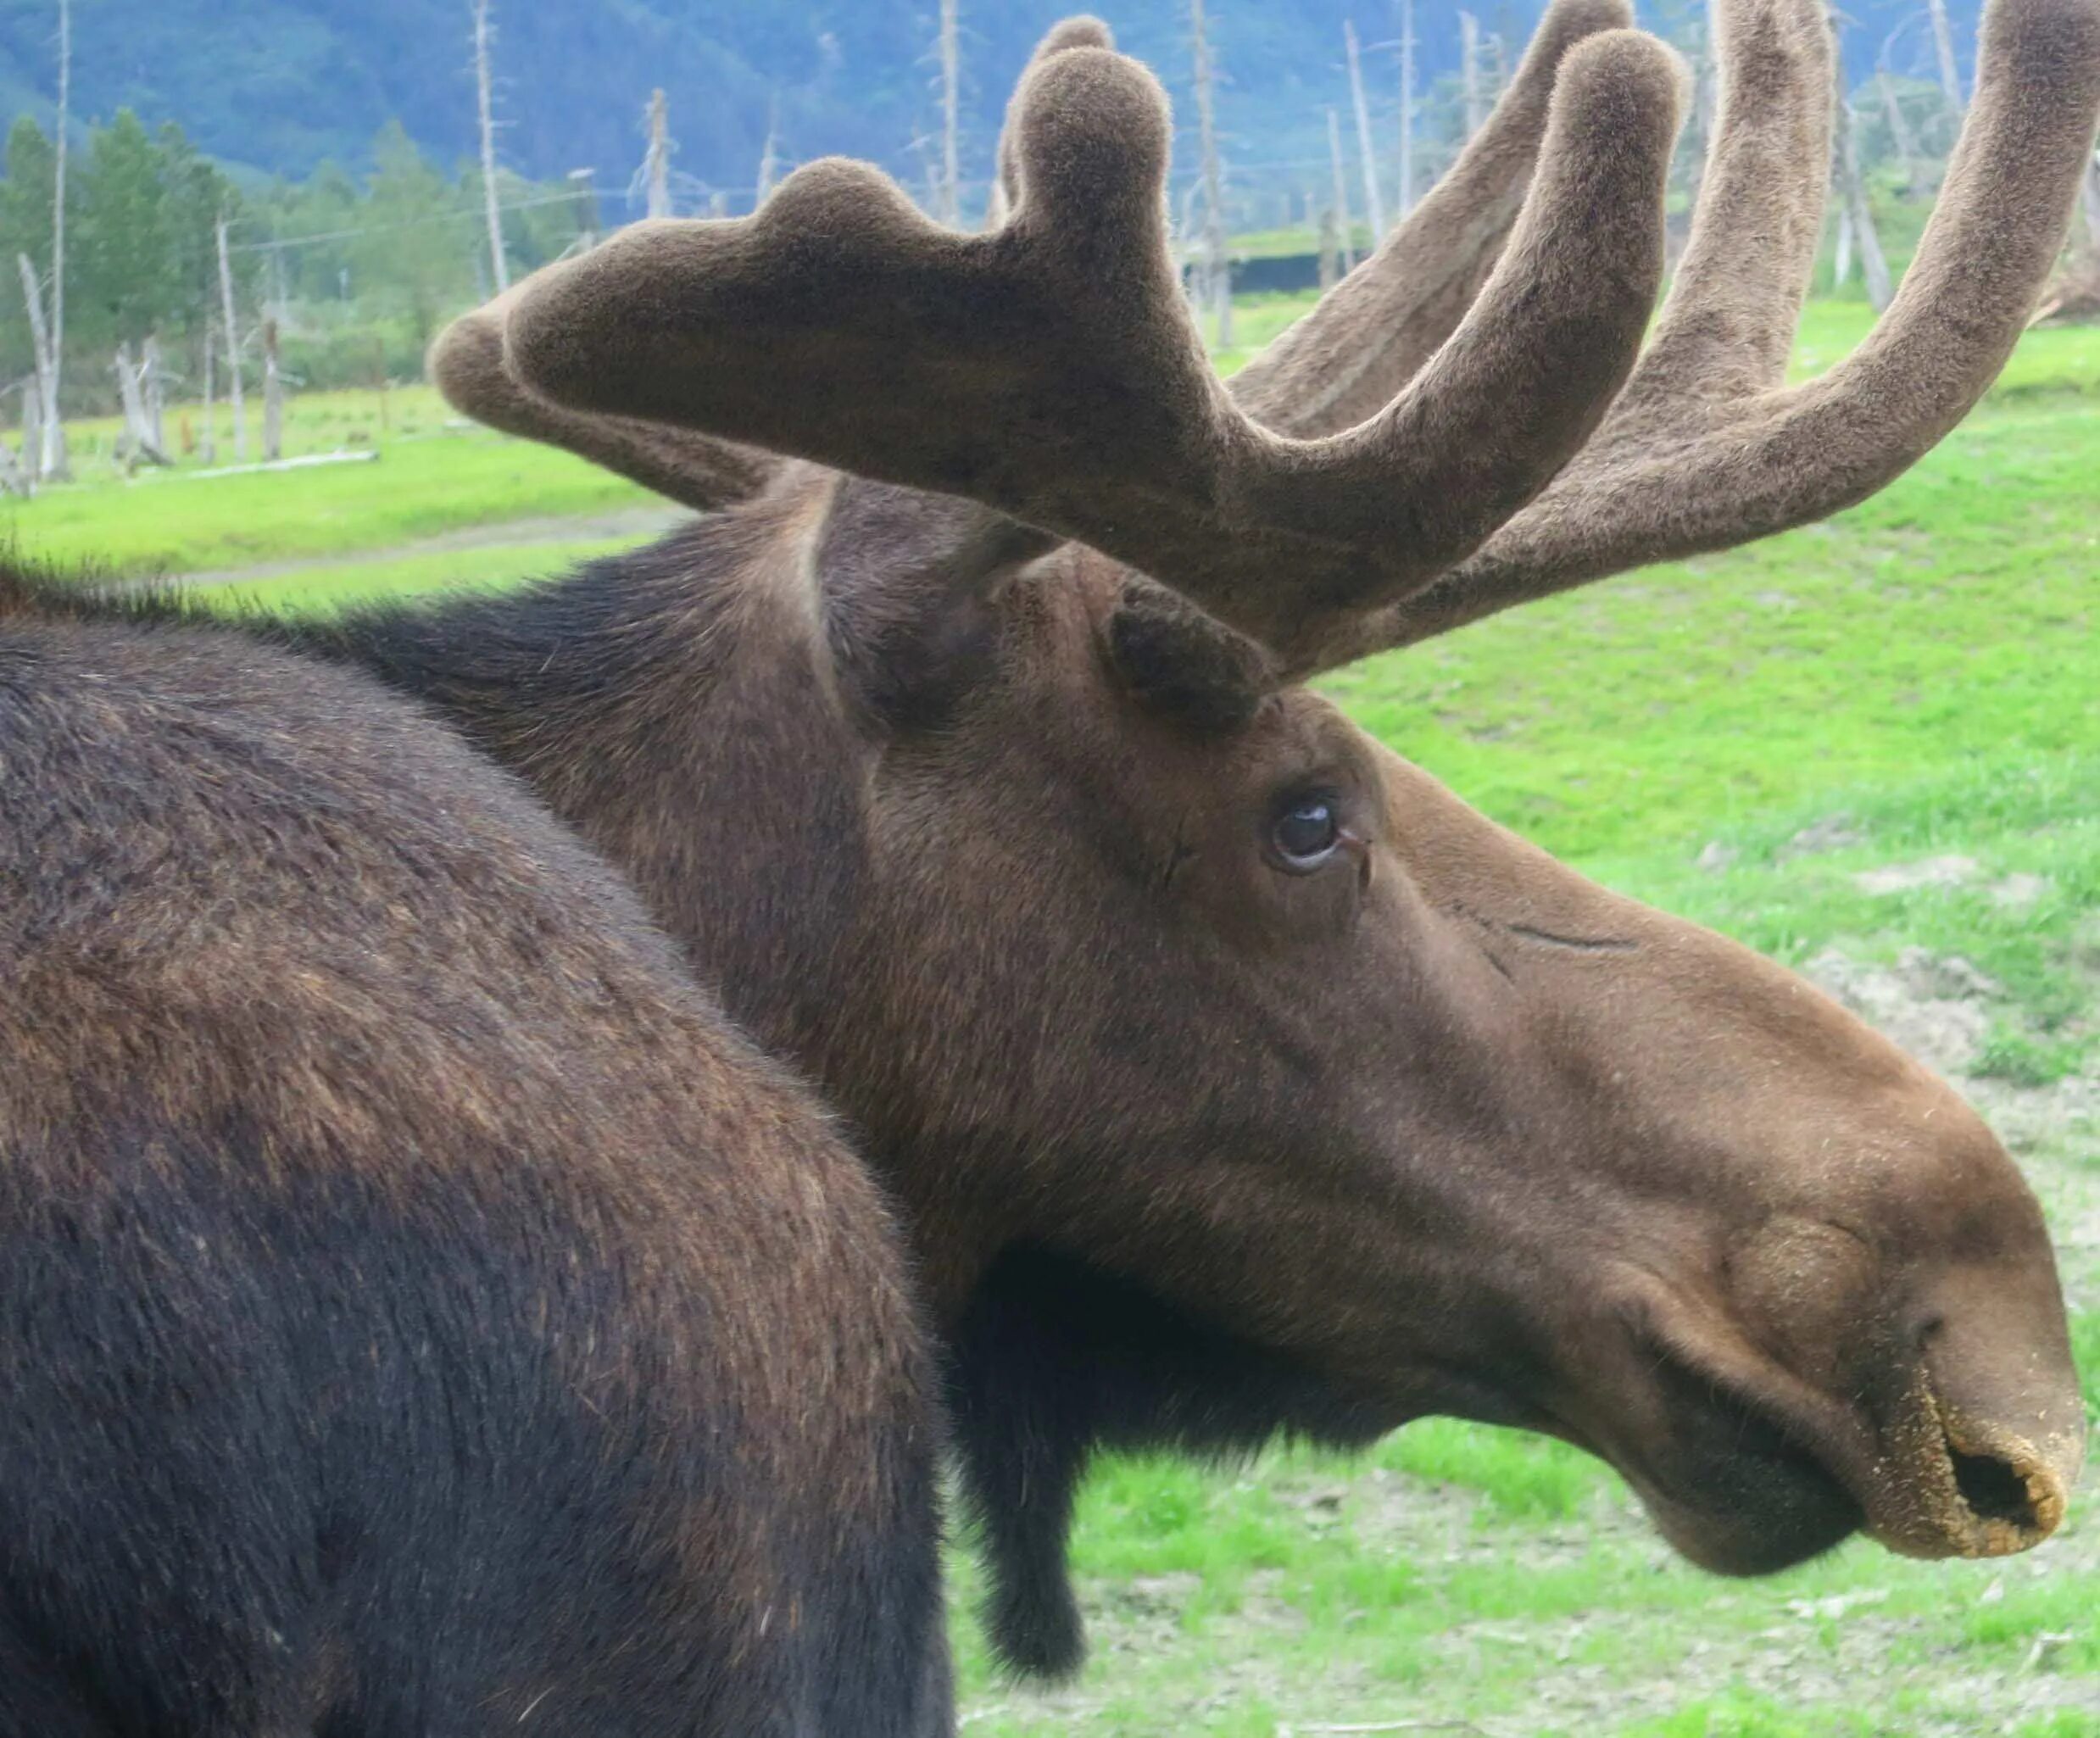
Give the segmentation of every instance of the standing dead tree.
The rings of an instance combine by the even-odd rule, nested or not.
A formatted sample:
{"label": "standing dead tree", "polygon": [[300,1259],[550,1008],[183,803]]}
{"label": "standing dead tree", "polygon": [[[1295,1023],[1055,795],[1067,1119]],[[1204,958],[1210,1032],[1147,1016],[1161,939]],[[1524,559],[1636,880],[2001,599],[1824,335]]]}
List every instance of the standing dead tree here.
{"label": "standing dead tree", "polygon": [[503,242],[496,166],[495,130],[490,50],[494,32],[490,16],[490,0],[473,0],[473,31],[482,191],[493,280],[497,294],[508,288],[510,280]]}
{"label": "standing dead tree", "polygon": [[755,203],[763,204],[779,178],[780,164],[778,153],[778,100],[777,93],[769,99],[767,132],[765,136],[755,192]]}
{"label": "standing dead tree", "polygon": [[128,343],[119,343],[113,365],[117,381],[124,427],[118,455],[128,470],[142,461],[164,467],[171,463],[148,420],[140,386],[145,366],[134,364]]}
{"label": "standing dead tree", "polygon": [[237,317],[228,237],[228,220],[222,212],[216,223],[216,248],[221,304],[221,326],[227,369],[228,398],[231,410],[236,462],[245,462],[248,455],[247,427],[240,361],[240,329]]}
{"label": "standing dead tree", "polygon": [[942,151],[937,215],[951,228],[961,226],[960,167],[960,62],[958,0],[941,0],[939,51],[940,68],[942,122]]}
{"label": "standing dead tree", "polygon": [[218,335],[216,323],[207,315],[203,335],[202,408],[200,444],[200,458],[206,465],[215,465],[217,456],[215,423],[215,384],[216,348]]}
{"label": "standing dead tree", "polygon": [[68,472],[64,428],[58,403],[64,334],[65,239],[68,179],[71,42],[70,0],[59,0],[58,68],[55,134],[50,318],[48,324],[48,366],[39,372],[42,401],[41,475],[46,479],[63,478]]}
{"label": "standing dead tree", "polygon": [[1876,85],[1900,169],[1905,198],[1915,197],[1919,183],[1919,159],[1916,140],[1903,112],[1892,76],[1885,64],[1877,70]]}
{"label": "standing dead tree", "polygon": [[1208,41],[1206,0],[1190,0],[1195,94],[1201,151],[1205,248],[1208,296],[1214,315],[1214,342],[1220,349],[1229,348],[1234,342],[1232,294],[1222,193],[1223,177],[1215,118],[1214,67]]}
{"label": "standing dead tree", "polygon": [[1402,220],[1413,209],[1416,199],[1414,144],[1416,69],[1413,0],[1401,0],[1399,146],[1396,220]]}
{"label": "standing dead tree", "polygon": [[[31,337],[38,435],[36,446],[27,460],[42,481],[63,476],[65,470],[63,430],[57,419],[58,358],[45,312],[42,288],[35,267],[26,252],[17,255]],[[55,425],[59,430],[54,439],[53,431]]]}
{"label": "standing dead tree", "polygon": [[1966,109],[1946,0],[1928,0],[1928,10],[1940,80],[1952,112],[1956,131]]}
{"label": "standing dead tree", "polygon": [[1878,314],[1887,308],[1893,298],[1893,281],[1878,234],[1858,164],[1855,135],[1855,116],[1841,88],[1842,74],[1840,62],[1840,86],[1833,113],[1833,145],[1834,170],[1840,192],[1843,222],[1857,248],[1870,304]]}
{"label": "standing dead tree", "polygon": [[1465,122],[1465,137],[1468,142],[1478,133],[1486,116],[1480,78],[1481,43],[1479,21],[1472,13],[1462,10],[1458,14],[1461,29],[1461,71]]}
{"label": "standing dead tree", "polygon": [[1353,248],[1353,222],[1348,202],[1345,163],[1338,112],[1331,105],[1326,109],[1333,188],[1334,211],[1339,228],[1340,269],[1343,275],[1352,270],[1355,263]]}
{"label": "standing dead tree", "polygon": [[646,191],[646,214],[651,219],[663,219],[671,215],[670,186],[670,159],[671,149],[667,125],[667,103],[665,91],[660,87],[653,90],[647,112],[648,143],[643,168],[643,179]]}
{"label": "standing dead tree", "polygon": [[1382,242],[1385,233],[1384,206],[1376,170],[1376,153],[1361,62],[1360,44],[1353,19],[1345,19],[1345,35],[1348,74],[1351,85],[1368,213],[1374,245]]}
{"label": "standing dead tree", "polygon": [[265,462],[276,463],[282,455],[283,399],[284,379],[281,365],[279,322],[276,318],[265,319],[262,327],[264,373],[263,453]]}

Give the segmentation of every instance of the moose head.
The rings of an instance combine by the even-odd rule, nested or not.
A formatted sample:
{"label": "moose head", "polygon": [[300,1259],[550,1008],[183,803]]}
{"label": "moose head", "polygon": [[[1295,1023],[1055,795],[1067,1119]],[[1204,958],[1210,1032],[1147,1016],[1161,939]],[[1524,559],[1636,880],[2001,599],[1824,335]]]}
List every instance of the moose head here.
{"label": "moose head", "polygon": [[1643,563],[1723,548],[1824,515],[1883,487],[1954,426],[2003,365],[2060,243],[2100,104],[2100,14],[2092,0],[1994,0],[1974,113],[1897,303],[1853,357],[1806,386],[1782,380],[1821,225],[1834,69],[1821,0],[1718,0],[1724,103],[1688,245],[1653,330],[1680,70],[1612,0],[1555,0],[1515,83],[1451,175],[1368,263],[1228,387],[1212,375],[1180,291],[1162,222],[1170,122],[1159,87],[1086,19],[1046,40],[1015,97],[1001,157],[1008,219],[981,236],[935,227],[875,170],[833,160],[801,170],[748,220],[648,223],[534,277],[441,339],[434,366],[454,402],[487,422],[571,448],[716,515],[661,545],[515,598],[352,623],[337,642],[439,702],[626,867],[741,1018],[819,1081],[903,1204],[949,1356],[958,1446],[998,1572],[994,1632],[1016,1663],[1057,1670],[1078,1657],[1061,1552],[1074,1483],[1100,1443],[1234,1448],[1285,1430],[1351,1442],[1435,1412],[1546,1430],[1607,1458],[1685,1554],[1728,1573],[1790,1564],[1862,1528],[1903,1553],[1975,1556],[2026,1548],[2058,1524],[2085,1438],[2053,1262],[2036,1202],[1998,1143],[1950,1088],[1794,976],[1717,936],[1608,893],[1483,818],[1301,684],[1352,659]]}

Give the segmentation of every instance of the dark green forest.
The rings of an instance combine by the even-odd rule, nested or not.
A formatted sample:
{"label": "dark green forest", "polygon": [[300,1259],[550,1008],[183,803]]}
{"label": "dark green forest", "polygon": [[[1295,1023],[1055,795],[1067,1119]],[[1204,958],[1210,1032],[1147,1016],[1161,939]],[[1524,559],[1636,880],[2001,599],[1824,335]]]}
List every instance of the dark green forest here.
{"label": "dark green forest", "polygon": [[[643,114],[652,86],[666,88],[679,168],[694,192],[749,189],[772,122],[788,160],[844,151],[905,172],[917,163],[912,142],[934,130],[933,0],[496,0],[504,166],[540,181],[590,167],[602,188],[621,195],[643,156]],[[304,177],[326,162],[366,168],[381,128],[395,120],[438,164],[448,165],[475,153],[468,0],[76,0],[75,114],[106,121],[128,106],[151,128],[173,120],[213,158],[265,176]],[[1220,117],[1236,158],[1247,165],[1294,160],[1322,148],[1324,105],[1345,101],[1340,33],[1350,18],[1370,45],[1399,36],[1398,0],[1210,0],[1221,72]],[[1076,0],[962,0],[966,173],[985,173],[1005,94],[1034,40]],[[55,0],[0,0],[0,102],[47,120],[55,81]],[[1181,99],[1187,79],[1186,0],[1095,0],[1129,50],[1152,63]],[[1909,0],[1852,0],[1847,53],[1863,75],[1886,36],[1899,29],[1897,71],[1927,70]],[[1458,56],[1457,0],[1418,0],[1423,80],[1450,72]],[[1518,45],[1536,18],[1540,0],[1473,0],[1482,28]],[[1390,107],[1395,58],[1374,48],[1369,74],[1378,109]],[[1702,11],[1696,0],[1643,6],[1652,25]],[[1954,0],[1963,42],[1970,36],[1976,0]]]}

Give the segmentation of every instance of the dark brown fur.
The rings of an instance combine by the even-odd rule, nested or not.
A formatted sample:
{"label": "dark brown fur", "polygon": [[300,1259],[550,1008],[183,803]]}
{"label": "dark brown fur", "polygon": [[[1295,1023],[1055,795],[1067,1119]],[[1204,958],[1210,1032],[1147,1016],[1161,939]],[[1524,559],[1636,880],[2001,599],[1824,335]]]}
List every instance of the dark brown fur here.
{"label": "dark brown fur", "polygon": [[929,1735],[949,1727],[935,1547],[933,1401],[897,1242],[877,1190],[802,1089],[729,1027],[618,881],[518,786],[410,703],[224,630],[109,621],[0,573],[0,1733],[59,1738],[307,1731],[332,1738],[509,1731],[605,1735]]}

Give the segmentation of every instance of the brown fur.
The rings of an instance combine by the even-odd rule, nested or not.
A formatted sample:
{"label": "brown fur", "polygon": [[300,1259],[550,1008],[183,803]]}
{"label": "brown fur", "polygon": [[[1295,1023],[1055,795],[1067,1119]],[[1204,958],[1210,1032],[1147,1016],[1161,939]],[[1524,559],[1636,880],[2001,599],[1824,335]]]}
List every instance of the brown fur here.
{"label": "brown fur", "polygon": [[800,1088],[727,1025],[620,883],[515,785],[422,713],[367,682],[217,631],[96,622],[51,592],[0,573],[0,1372],[11,1401],[0,1426],[0,1730],[58,1738],[141,1731],[513,1731],[734,1735],[944,1730],[927,1371],[890,1218],[869,1178]]}
{"label": "brown fur", "polygon": [[[1370,603],[1401,570],[1512,510],[1608,398],[1618,362],[1579,355],[1545,428],[1523,406],[1553,387],[1543,336],[1587,293],[1563,270],[1604,242],[1650,246],[1663,64],[1584,0],[1562,0],[1549,131],[1508,257],[1416,391],[1507,378],[1517,397],[1454,406],[1507,494],[1451,500],[1420,544],[1337,481],[1398,422],[1316,448],[1246,439],[1206,383],[1154,261],[1111,257],[1111,237],[1155,238],[1157,99],[1089,26],[1036,64],[1016,111],[1022,200],[1009,230],[975,241],[928,230],[865,171],[809,170],[749,224],[650,229],[525,287],[493,391],[564,400],[584,420],[541,431],[590,452],[598,414],[655,415],[887,478],[784,470],[760,499],[661,545],[515,598],[374,616],[309,636],[438,705],[622,866],[732,1011],[848,1117],[905,1210],[944,1342],[958,1448],[996,1566],[995,1634],[1017,1662],[1068,1667],[1079,1646],[1061,1554],[1075,1482],[1103,1443],[1228,1451],[1287,1429],[1351,1441],[1435,1410],[1548,1429],[1607,1456],[1687,1552],[1739,1572],[1795,1561],[1861,1525],[1902,1551],[1980,1554],[2030,1544],[2054,1527],[2081,1459],[2082,1423],[2052,1260],[2036,1205],[2003,1151],[1949,1089],[1799,980],[1713,935],[1611,896],[1484,821],[1283,675],[1401,631]],[[1490,543],[1527,538],[1503,593],[1438,581],[1417,600],[1444,620],[1601,571],[1578,546],[1627,562],[1778,529],[1891,475],[1981,391],[2044,270],[2100,100],[2100,20],[2089,0],[2000,0],[1972,133],[1909,298],[1851,368],[1797,393],[1767,393],[1820,195],[1828,43],[1813,0],[1724,0],[1730,103],[1691,256],[1652,350],[1592,448]],[[1389,258],[1290,354],[1314,432],[1358,382],[1384,377],[1379,307],[1424,343],[1446,307]],[[1481,197],[1505,197],[1539,112],[1536,70],[1520,92]],[[1317,801],[1342,829],[1317,862],[1285,861],[1278,821]],[[1647,265],[1614,259],[1601,295],[1613,335]],[[1099,542],[1108,554],[1001,534],[1002,510]],[[1423,462],[1462,490],[1477,455],[1437,448]],[[1748,236],[1759,256],[1735,288],[1722,255]],[[1329,512],[1324,553],[1270,529],[1317,525]],[[1543,286],[1536,322],[1497,298]],[[1149,581],[1118,564],[1146,543]]]}

